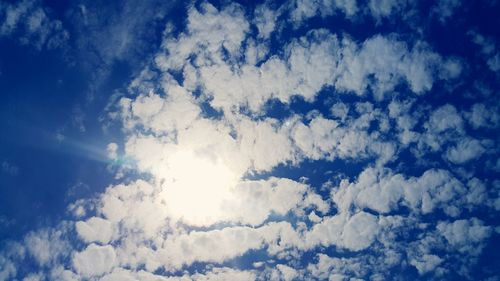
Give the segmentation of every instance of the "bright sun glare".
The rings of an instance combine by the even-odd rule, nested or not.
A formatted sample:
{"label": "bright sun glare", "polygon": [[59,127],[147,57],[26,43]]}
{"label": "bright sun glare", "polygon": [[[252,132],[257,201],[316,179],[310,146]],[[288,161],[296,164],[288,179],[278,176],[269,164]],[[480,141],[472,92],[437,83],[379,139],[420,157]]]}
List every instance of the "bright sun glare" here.
{"label": "bright sun glare", "polygon": [[195,225],[201,225],[213,223],[224,216],[222,205],[224,201],[231,199],[233,189],[239,178],[225,165],[221,161],[217,161],[205,156],[198,155],[191,151],[180,151],[169,157],[168,181],[164,191],[164,197],[169,213],[174,217],[182,220],[187,223]]}

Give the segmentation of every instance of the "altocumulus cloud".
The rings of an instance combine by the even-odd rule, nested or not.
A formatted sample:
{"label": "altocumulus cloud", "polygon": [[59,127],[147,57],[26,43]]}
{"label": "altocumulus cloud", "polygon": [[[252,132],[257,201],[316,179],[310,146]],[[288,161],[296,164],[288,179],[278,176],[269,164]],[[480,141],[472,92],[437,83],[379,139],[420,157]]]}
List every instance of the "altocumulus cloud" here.
{"label": "altocumulus cloud", "polygon": [[39,1],[33,0],[27,1],[19,1],[13,4],[2,2],[0,4],[0,37],[9,36],[16,36],[22,44],[31,45],[39,49],[45,48],[52,49],[61,47],[67,42],[69,35],[68,31],[64,28],[61,21],[57,20],[51,19],[46,10],[40,5]]}
{"label": "altocumulus cloud", "polygon": [[[496,221],[500,207],[498,132],[499,121],[497,92],[465,104],[453,104],[453,100],[439,99],[441,92],[454,91],[469,67],[464,58],[440,54],[421,35],[408,38],[391,31],[359,38],[326,28],[315,28],[308,20],[326,21],[335,16],[353,25],[367,19],[377,23],[418,17],[418,5],[409,1],[290,1],[280,4],[268,2],[248,8],[232,2],[219,5],[203,2],[187,6],[187,16],[181,26],[166,25],[161,44],[153,58],[127,86],[128,93],[119,98],[109,112],[109,119],[120,124],[126,138],[119,144],[108,144],[110,159],[133,159],[131,166],[116,173],[138,172],[136,178],[108,186],[102,194],[74,202],[69,208],[74,217],[55,226],[31,232],[20,240],[7,243],[0,254],[0,280],[312,280],[473,279],[484,248],[499,235]],[[56,44],[66,36],[59,23],[47,20],[43,10],[35,10],[27,2],[0,6],[5,18],[0,30],[3,36],[22,26],[39,46]],[[497,71],[495,42],[471,31],[467,36],[482,49],[486,68]],[[460,1],[441,1],[430,9],[437,25],[449,22],[460,7]],[[313,181],[313,165],[331,165],[322,182]],[[28,25],[19,24],[21,17],[28,17]]]}

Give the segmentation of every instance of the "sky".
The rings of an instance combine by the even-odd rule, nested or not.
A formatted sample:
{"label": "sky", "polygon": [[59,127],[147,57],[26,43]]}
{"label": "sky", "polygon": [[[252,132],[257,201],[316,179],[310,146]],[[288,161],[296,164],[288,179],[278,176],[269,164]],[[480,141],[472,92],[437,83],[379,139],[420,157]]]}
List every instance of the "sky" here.
{"label": "sky", "polygon": [[144,280],[148,281],[227,280],[500,280],[500,130],[500,2],[495,0],[466,1],[454,0],[356,0],[208,1],[0,0],[0,280]]}

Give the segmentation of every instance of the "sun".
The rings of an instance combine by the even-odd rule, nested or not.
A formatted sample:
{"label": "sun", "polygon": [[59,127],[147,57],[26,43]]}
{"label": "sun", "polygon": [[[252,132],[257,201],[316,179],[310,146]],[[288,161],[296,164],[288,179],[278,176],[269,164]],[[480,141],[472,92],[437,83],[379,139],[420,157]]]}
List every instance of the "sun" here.
{"label": "sun", "polygon": [[215,159],[189,150],[181,150],[168,157],[168,168],[165,172],[167,180],[165,182],[162,196],[165,202],[168,212],[172,218],[179,220],[187,224],[198,226],[210,225],[217,222],[225,216],[223,209],[223,203],[233,197],[233,190],[238,180],[237,175],[219,159]]}

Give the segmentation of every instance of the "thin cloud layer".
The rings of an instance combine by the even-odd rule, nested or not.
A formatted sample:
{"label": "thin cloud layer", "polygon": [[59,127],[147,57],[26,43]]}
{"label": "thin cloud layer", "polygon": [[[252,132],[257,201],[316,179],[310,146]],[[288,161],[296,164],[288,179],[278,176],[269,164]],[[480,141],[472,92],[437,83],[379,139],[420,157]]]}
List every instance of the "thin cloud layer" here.
{"label": "thin cloud layer", "polygon": [[[395,13],[402,18],[416,9],[412,1],[369,1],[367,7],[356,1],[290,1],[280,6],[266,2],[251,9],[234,3],[216,6],[206,2],[188,6],[185,22],[180,26],[167,25],[159,48],[145,68],[130,81],[127,91],[107,114],[123,130],[124,140],[106,146],[110,160],[130,159],[130,163],[117,171],[116,182],[93,198],[83,198],[70,205],[71,218],[54,227],[31,232],[20,241],[10,241],[0,254],[0,280],[142,280],[357,280],[473,278],[473,273],[486,245],[498,236],[498,226],[494,224],[500,209],[498,170],[498,102],[493,95],[481,101],[464,105],[448,100],[433,101],[460,81],[468,67],[464,60],[451,55],[442,55],[421,37],[407,38],[396,33],[373,34],[361,40],[346,33],[308,25],[309,19],[322,20],[338,16],[355,23],[370,16],[378,24]],[[432,10],[443,25],[461,8],[457,1],[440,1]],[[495,73],[495,48],[477,33],[470,35],[488,57],[486,66]],[[311,164],[332,165],[320,181],[315,181]],[[4,22],[1,30],[11,30],[18,20]]]}
{"label": "thin cloud layer", "polygon": [[2,2],[0,5],[0,37],[9,36],[14,36],[18,38],[21,44],[33,46],[38,49],[46,48],[51,49],[62,47],[67,42],[69,35],[68,31],[63,27],[61,21],[53,19],[47,14],[47,10],[42,7],[39,1],[27,0],[11,4]]}

